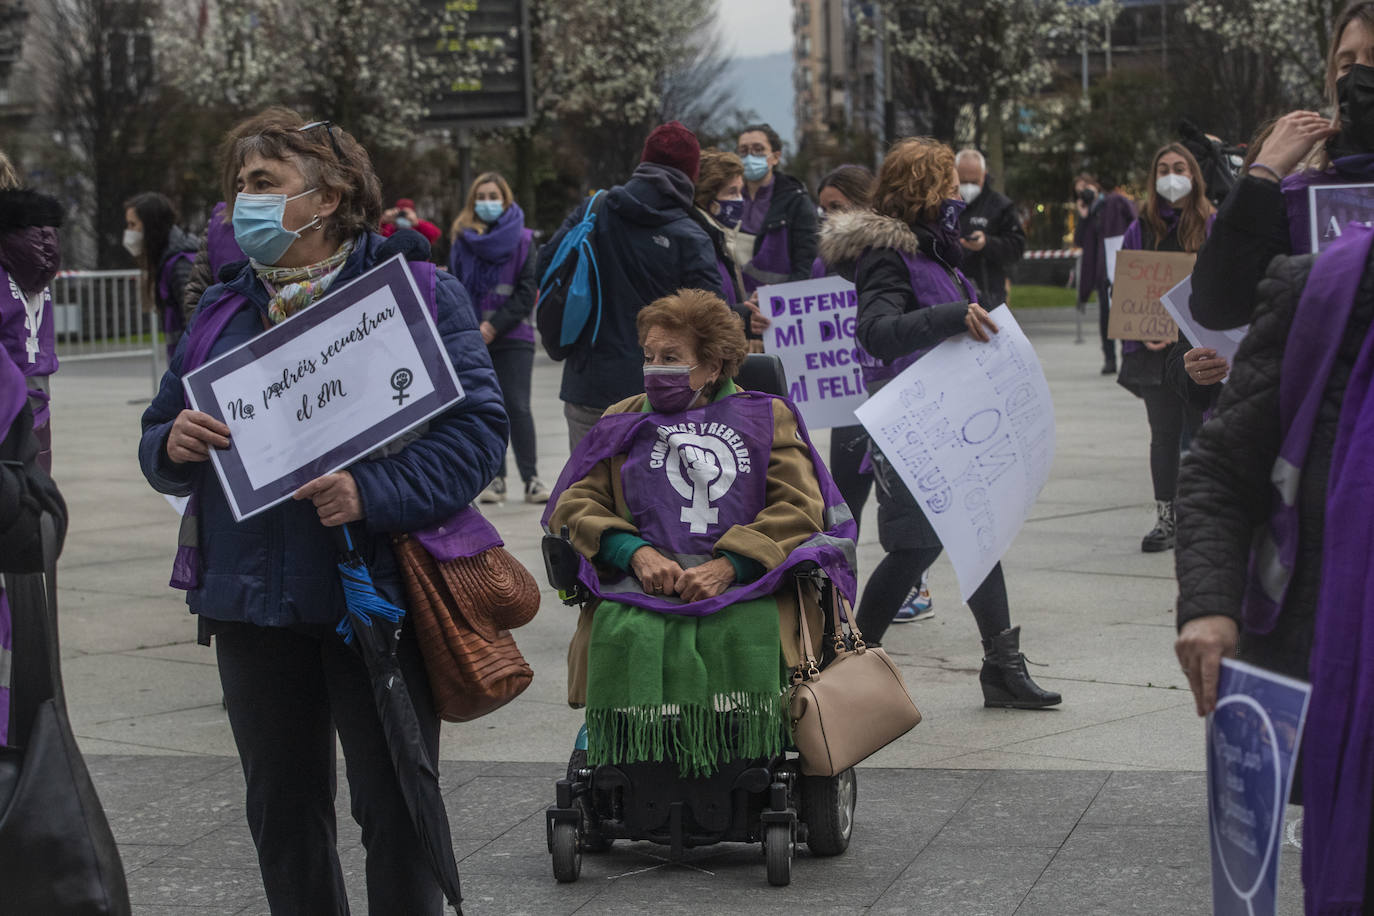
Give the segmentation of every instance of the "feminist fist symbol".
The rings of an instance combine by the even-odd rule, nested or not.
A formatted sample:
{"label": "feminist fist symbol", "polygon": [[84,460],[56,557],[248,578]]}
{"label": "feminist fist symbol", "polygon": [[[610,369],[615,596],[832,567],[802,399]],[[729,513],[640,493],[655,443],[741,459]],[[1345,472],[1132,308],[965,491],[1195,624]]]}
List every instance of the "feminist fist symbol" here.
{"label": "feminist fist symbol", "polygon": [[692,504],[681,510],[681,521],[689,523],[691,532],[702,533],[718,520],[718,510],[710,506],[710,484],[721,475],[721,468],[712,450],[685,444],[680,450],[679,455],[692,485]]}

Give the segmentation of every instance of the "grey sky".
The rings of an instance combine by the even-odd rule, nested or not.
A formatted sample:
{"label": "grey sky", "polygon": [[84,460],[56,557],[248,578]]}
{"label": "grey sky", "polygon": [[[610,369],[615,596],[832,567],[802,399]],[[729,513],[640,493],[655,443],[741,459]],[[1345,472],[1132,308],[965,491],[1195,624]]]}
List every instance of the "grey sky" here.
{"label": "grey sky", "polygon": [[792,45],[791,21],[792,11],[792,0],[720,0],[720,21],[735,54],[744,57],[756,56],[789,50]]}

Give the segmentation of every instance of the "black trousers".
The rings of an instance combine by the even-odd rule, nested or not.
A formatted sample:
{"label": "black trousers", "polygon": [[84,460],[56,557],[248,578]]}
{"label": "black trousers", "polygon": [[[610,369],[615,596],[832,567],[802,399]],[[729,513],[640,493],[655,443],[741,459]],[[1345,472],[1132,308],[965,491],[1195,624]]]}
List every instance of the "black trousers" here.
{"label": "black trousers", "polygon": [[[510,426],[509,440],[514,450],[517,468],[523,483],[537,477],[537,452],[535,430],[530,404],[534,348],[503,346],[489,352],[502,394]],[[506,461],[503,456],[500,478],[506,477]]]}
{"label": "black trousers", "polygon": [[1115,342],[1108,337],[1108,330],[1110,310],[1110,284],[1105,281],[1098,286],[1097,294],[1099,317],[1099,327],[1104,359],[1107,364],[1116,365],[1117,360]]}
{"label": "black trousers", "polygon": [[[366,857],[368,911],[371,916],[440,916],[443,899],[402,798],[373,698],[368,674],[361,658],[327,627],[317,633],[244,624],[218,624],[214,638],[226,706],[247,783],[247,819],[257,850],[264,885],[272,916],[347,916],[349,907],[337,851],[335,733],[342,743],[355,820],[361,825]],[[416,707],[428,751],[437,762],[440,726],[411,629],[403,630],[399,659]]]}
{"label": "black trousers", "polygon": [[1180,461],[1180,449],[1185,431],[1191,436],[1201,424],[1201,414],[1190,406],[1171,388],[1165,385],[1140,388],[1140,392],[1145,404],[1151,434],[1149,456],[1154,498],[1159,501],[1172,501],[1175,497]]}
{"label": "black trousers", "polygon": [[871,473],[858,470],[868,449],[868,434],[862,425],[834,427],[831,432],[829,455],[829,468],[840,493],[855,519],[856,526],[860,526],[863,509],[873,486],[873,478]]}

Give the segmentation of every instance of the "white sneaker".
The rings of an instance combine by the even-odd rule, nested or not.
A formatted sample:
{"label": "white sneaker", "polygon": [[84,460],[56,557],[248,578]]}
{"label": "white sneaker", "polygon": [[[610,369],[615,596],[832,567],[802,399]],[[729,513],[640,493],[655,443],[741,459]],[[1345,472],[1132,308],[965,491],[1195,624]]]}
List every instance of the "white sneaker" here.
{"label": "white sneaker", "polygon": [[531,478],[525,485],[525,490],[524,499],[526,503],[535,504],[546,504],[550,497],[550,493],[546,486],[537,478]]}
{"label": "white sneaker", "polygon": [[506,495],[505,478],[495,477],[479,495],[478,501],[483,504],[499,504],[504,503]]}

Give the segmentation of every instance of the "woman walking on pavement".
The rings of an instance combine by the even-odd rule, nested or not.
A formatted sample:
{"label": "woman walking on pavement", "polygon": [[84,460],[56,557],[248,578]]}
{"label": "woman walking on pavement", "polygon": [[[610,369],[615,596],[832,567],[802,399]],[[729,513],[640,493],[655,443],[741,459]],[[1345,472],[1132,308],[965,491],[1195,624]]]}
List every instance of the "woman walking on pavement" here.
{"label": "woman walking on pavement", "polygon": [[143,192],[125,202],[126,227],[123,236],[123,247],[137,263],[142,273],[144,300],[153,304],[166,342],[167,355],[170,360],[186,326],[183,304],[185,290],[200,245],[198,240],[176,225],[178,217],[172,202],[164,195],[154,192]]}
{"label": "woman walking on pavement", "polygon": [[[1194,349],[1181,334],[1178,341],[1123,341],[1119,384],[1144,400],[1150,431],[1149,461],[1156,509],[1156,525],[1142,538],[1141,551],[1149,553],[1173,549],[1175,541],[1174,501],[1180,460],[1180,442],[1185,431],[1191,436],[1201,424],[1201,412],[1187,402],[1167,380],[1170,358]],[[1205,183],[1196,160],[1184,145],[1174,143],[1157,150],[1150,170],[1155,186],[1138,216],[1125,231],[1122,249],[1196,253],[1202,246],[1215,218],[1215,210],[1206,195]]]}
{"label": "woman walking on pavement", "polygon": [[[538,289],[533,232],[525,227],[524,212],[514,200],[509,184],[498,172],[480,174],[470,186],[464,208],[453,223],[449,267],[466,289],[478,313],[479,328],[498,377],[510,423],[510,436],[527,503],[542,504],[548,502],[549,492],[538,476],[536,435],[530,405],[532,373],[535,350],[534,331],[530,319]],[[503,503],[507,494],[505,459],[497,475],[480,494],[481,503]]]}
{"label": "woman walking on pavement", "polygon": [[[962,252],[958,216],[964,205],[958,197],[953,151],[935,140],[912,137],[897,144],[882,163],[874,198],[875,212],[858,211],[830,216],[822,233],[821,252],[828,264],[855,259],[858,296],[857,342],[890,370],[888,377],[869,382],[871,394],[943,340],[965,333],[986,343],[998,329],[978,303],[971,282],[958,270]],[[868,579],[858,609],[856,622],[870,644],[879,643],[903,600],[943,550],[938,535],[894,469],[876,449],[871,453],[878,494],[878,531],[886,555]],[[982,639],[984,654],[980,678],[986,707],[1039,708],[1061,703],[1060,695],[1043,689],[1030,678],[1019,645],[1019,627],[1012,627],[1002,567],[998,563],[968,601]]]}

